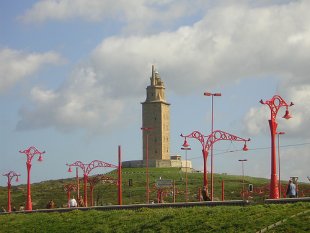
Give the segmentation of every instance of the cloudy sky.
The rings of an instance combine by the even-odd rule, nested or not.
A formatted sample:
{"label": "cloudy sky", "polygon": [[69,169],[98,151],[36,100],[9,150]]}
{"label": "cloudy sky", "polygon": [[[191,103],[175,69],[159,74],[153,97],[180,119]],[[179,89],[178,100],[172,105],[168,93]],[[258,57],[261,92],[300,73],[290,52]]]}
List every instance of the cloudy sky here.
{"label": "cloudy sky", "polygon": [[[203,96],[204,91],[221,92],[223,96],[214,98],[215,128],[246,138],[251,138],[248,152],[239,151],[243,145],[236,142],[217,142],[214,146],[214,171],[218,173],[241,174],[241,165],[238,159],[246,158],[245,171],[246,175],[270,178],[270,135],[268,123],[270,112],[268,106],[259,104],[260,99],[267,100],[276,95],[281,95],[285,101],[296,103],[290,110],[293,118],[287,121],[282,118],[286,108],[281,108],[277,116],[278,130],[287,133],[280,136],[281,178],[287,179],[291,176],[298,176],[305,182],[309,172],[310,156],[310,80],[308,76],[310,72],[310,2],[293,0],[256,1],[246,0],[231,1],[185,0],[39,0],[18,1],[4,0],[0,2],[0,95],[1,113],[0,118],[1,174],[12,170],[22,173],[21,183],[26,183],[26,157],[18,152],[34,145],[40,150],[45,150],[44,162],[40,164],[33,159],[32,182],[38,182],[44,180],[71,177],[65,165],[78,160],[87,163],[95,159],[117,164],[117,146],[122,145],[123,160],[142,159],[141,104],[145,99],[146,87],[149,83],[152,63],[154,64],[166,86],[167,101],[171,104],[171,154],[185,155],[180,149],[183,142],[179,135],[198,130],[208,136],[211,129],[211,98]],[[196,169],[202,169],[201,147],[198,141],[188,140],[193,149],[187,154]],[[6,179],[1,177],[0,185],[6,185]],[[99,169],[93,173],[103,173]]]}

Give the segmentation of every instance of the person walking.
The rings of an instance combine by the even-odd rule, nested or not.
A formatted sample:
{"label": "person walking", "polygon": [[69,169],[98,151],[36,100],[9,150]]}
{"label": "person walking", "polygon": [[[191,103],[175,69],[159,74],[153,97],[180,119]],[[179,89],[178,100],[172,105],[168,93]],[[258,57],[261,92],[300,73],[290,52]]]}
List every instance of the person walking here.
{"label": "person walking", "polygon": [[288,186],[287,189],[286,196],[290,198],[295,198],[296,196],[296,185],[291,181],[293,180],[289,180]]}

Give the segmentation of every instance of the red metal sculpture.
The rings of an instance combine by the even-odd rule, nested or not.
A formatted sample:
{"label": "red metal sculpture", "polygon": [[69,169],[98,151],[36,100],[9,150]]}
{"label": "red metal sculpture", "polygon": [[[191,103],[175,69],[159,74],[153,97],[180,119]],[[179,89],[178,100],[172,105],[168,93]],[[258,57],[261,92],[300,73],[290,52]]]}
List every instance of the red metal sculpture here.
{"label": "red metal sculpture", "polygon": [[7,211],[10,212],[11,212],[11,182],[14,176],[15,178],[16,176],[16,182],[18,182],[18,177],[21,175],[13,171],[11,171],[5,174],[2,175],[7,177],[8,192],[8,196]]}
{"label": "red metal sculpture", "polygon": [[203,185],[204,191],[208,198],[209,194],[208,190],[207,169],[207,161],[209,149],[212,147],[215,142],[223,140],[234,141],[241,141],[245,143],[243,148],[244,152],[248,150],[246,143],[248,141],[250,141],[250,139],[245,139],[231,134],[220,130],[214,130],[210,135],[206,136],[201,133],[198,131],[194,131],[190,134],[186,135],[181,134],[181,137],[185,137],[184,142],[182,146],[184,147],[188,147],[189,145],[187,141],[187,138],[194,138],[198,140],[201,144],[202,146],[202,150],[204,169]]}
{"label": "red metal sculpture", "polygon": [[291,116],[288,110],[289,106],[293,106],[293,103],[287,104],[284,99],[280,96],[279,95],[275,95],[269,100],[265,100],[267,101],[260,100],[260,103],[268,105],[271,113],[269,123],[271,135],[271,172],[270,193],[270,199],[278,199],[279,197],[279,190],[277,178],[277,174],[276,155],[275,137],[277,130],[277,126],[276,117],[278,112],[281,107],[286,107],[286,111],[284,116],[282,117],[286,119],[291,119]]}
{"label": "red metal sculpture", "polygon": [[32,210],[31,190],[30,178],[31,166],[32,166],[31,162],[33,158],[35,155],[39,155],[38,161],[40,162],[43,161],[42,153],[43,155],[45,152],[46,151],[41,152],[37,150],[34,146],[32,146],[27,149],[23,151],[18,151],[21,153],[22,153],[26,154],[27,158],[26,167],[27,165],[27,195],[26,210]]}
{"label": "red metal sculpture", "polygon": [[72,172],[72,171],[71,167],[74,166],[79,167],[82,169],[84,177],[83,179],[84,183],[84,203],[86,208],[87,206],[87,188],[88,176],[92,170],[98,167],[119,168],[118,167],[118,166],[101,161],[97,160],[93,160],[91,163],[87,164],[80,161],[77,161],[71,164],[67,164],[65,165],[69,166],[68,172]]}

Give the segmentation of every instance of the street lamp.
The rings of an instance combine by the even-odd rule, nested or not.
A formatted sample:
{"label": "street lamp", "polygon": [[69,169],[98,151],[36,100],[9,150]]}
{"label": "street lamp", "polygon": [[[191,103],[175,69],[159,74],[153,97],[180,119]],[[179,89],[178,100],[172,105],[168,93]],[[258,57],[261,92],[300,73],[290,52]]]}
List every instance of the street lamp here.
{"label": "street lamp", "polygon": [[72,191],[76,191],[77,189],[77,185],[75,184],[65,184],[64,186],[64,190],[67,194],[67,201],[68,199],[67,207],[70,208],[71,190]]}
{"label": "street lamp", "polygon": [[185,174],[186,178],[185,176],[185,197],[187,203],[188,201],[188,181],[187,170],[188,166],[187,159],[187,151],[190,150],[191,150],[191,148],[187,146],[188,147],[182,147],[181,150],[185,150]]}
{"label": "street lamp", "polygon": [[[213,102],[213,98],[215,96],[219,96],[217,97],[221,96],[221,93],[214,93],[206,92],[205,91],[204,96],[209,96],[213,97],[211,99],[212,99],[211,103],[213,104],[211,104],[212,108],[211,106],[212,112],[211,110],[212,114],[211,127],[211,133],[213,133],[214,129],[214,117]],[[211,147],[211,201],[213,201],[214,188],[214,184],[213,161],[213,144]]]}
{"label": "street lamp", "polygon": [[150,194],[149,185],[149,170],[148,172],[149,166],[149,150],[148,146],[149,147],[148,143],[149,135],[150,131],[154,129],[152,128],[146,127],[142,127],[141,129],[143,132],[143,134],[146,133],[146,154],[145,152],[146,156],[146,203],[149,204],[149,192]]}
{"label": "street lamp", "polygon": [[244,185],[245,185],[244,180],[244,163],[245,161],[246,163],[247,159],[239,159],[238,162],[239,160],[242,164],[242,170],[243,182],[243,187],[242,191],[243,201],[244,199],[245,186]]}
{"label": "street lamp", "polygon": [[27,195],[26,210],[32,210],[31,190],[30,178],[31,166],[32,166],[31,162],[33,158],[35,155],[39,155],[38,161],[40,162],[43,161],[42,153],[43,155],[45,152],[46,151],[41,152],[37,150],[34,146],[32,146],[27,149],[23,151],[18,151],[21,153],[22,153],[26,154],[27,158],[26,167],[27,165]]}
{"label": "street lamp", "polygon": [[280,138],[279,140],[280,136],[280,135],[284,135],[286,133],[284,132],[276,132],[278,141],[278,163],[279,169],[278,167],[279,179],[279,196],[281,199],[281,177],[280,166],[281,168],[280,159]]}
{"label": "street lamp", "polygon": [[[116,168],[120,169],[119,166],[114,165],[101,161],[97,160],[93,160],[91,163],[87,164],[80,162],[82,161],[77,161],[71,164],[67,164],[65,165],[69,166],[68,172],[72,172],[72,168],[70,167],[76,166],[74,167],[79,167],[82,169],[84,177],[83,179],[84,183],[84,204],[86,208],[88,206],[87,201],[87,188],[88,176],[90,172],[94,169],[98,167],[103,167]],[[120,175],[118,179],[119,193],[119,198],[120,196],[121,188]],[[120,201],[119,199],[119,204],[121,205]]]}
{"label": "street lamp", "polygon": [[271,114],[269,122],[270,129],[271,135],[271,170],[270,195],[270,199],[278,199],[279,197],[279,190],[277,178],[276,159],[276,155],[275,138],[277,127],[276,117],[278,112],[281,107],[286,107],[286,111],[284,116],[282,117],[286,119],[291,119],[291,116],[288,109],[289,107],[294,105],[293,103],[287,104],[284,99],[280,96],[279,95],[275,95],[269,100],[265,100],[267,101],[260,100],[260,104],[265,104],[269,106]]}
{"label": "street lamp", "polygon": [[16,176],[16,180],[14,181],[18,182],[18,178],[20,175],[20,174],[13,172],[15,171],[11,171],[5,174],[2,175],[7,177],[8,192],[8,196],[7,211],[10,212],[11,212],[11,182],[14,176],[15,178]]}
{"label": "street lamp", "polygon": [[208,190],[207,169],[207,162],[208,152],[215,142],[223,140],[234,141],[240,141],[244,142],[243,152],[248,150],[246,143],[248,141],[250,141],[250,139],[245,139],[231,134],[220,130],[214,130],[210,135],[206,136],[201,133],[198,131],[193,131],[191,134],[183,136],[185,135],[181,134],[180,136],[185,138],[184,140],[183,147],[188,147],[189,145],[187,141],[187,138],[194,138],[198,140],[201,143],[202,147],[202,153],[204,161],[204,169],[203,184],[203,188],[206,195],[208,198]]}

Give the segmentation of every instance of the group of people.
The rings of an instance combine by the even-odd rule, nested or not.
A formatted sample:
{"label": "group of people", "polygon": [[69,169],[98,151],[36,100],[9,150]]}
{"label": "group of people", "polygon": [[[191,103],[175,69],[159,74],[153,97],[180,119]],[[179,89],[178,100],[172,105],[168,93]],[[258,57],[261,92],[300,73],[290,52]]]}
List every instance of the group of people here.
{"label": "group of people", "polygon": [[76,207],[84,207],[84,205],[85,207],[83,198],[81,195],[78,199],[78,201],[76,201],[76,200],[73,195],[73,198],[70,199],[68,205],[69,203],[69,207],[71,208]]}
{"label": "group of people", "polygon": [[[19,208],[19,211],[24,211],[25,209],[23,204],[21,204]],[[7,212],[7,211],[2,205],[0,212]],[[18,210],[17,209],[14,205],[12,208],[13,213],[14,212]]]}
{"label": "group of people", "polygon": [[[74,197],[70,199],[68,205],[69,203],[69,207],[85,207],[83,198],[81,195],[78,199],[78,202]],[[47,204],[46,207],[47,209],[51,209],[56,208],[56,206],[55,202],[51,199]],[[21,204],[19,210],[19,211],[23,211],[25,210],[24,205]],[[0,212],[7,212],[7,210],[3,207],[1,207]],[[17,209],[14,205],[12,209],[13,212],[18,210]]]}
{"label": "group of people", "polygon": [[[78,199],[78,202],[74,197],[74,195],[69,201],[68,205],[70,208],[73,207],[84,207],[84,201],[82,196],[81,195]],[[46,207],[47,209],[51,209],[56,208],[56,206],[53,200],[51,200],[47,203]]]}

